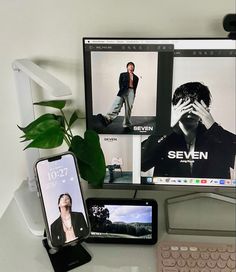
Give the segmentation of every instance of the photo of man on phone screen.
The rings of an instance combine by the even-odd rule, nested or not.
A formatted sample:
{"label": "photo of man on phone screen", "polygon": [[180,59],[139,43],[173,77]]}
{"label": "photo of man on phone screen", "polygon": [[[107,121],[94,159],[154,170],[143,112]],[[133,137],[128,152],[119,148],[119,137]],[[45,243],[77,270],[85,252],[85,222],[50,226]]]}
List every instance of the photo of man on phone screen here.
{"label": "photo of man on phone screen", "polygon": [[72,211],[72,199],[70,195],[71,194],[66,193],[59,195],[58,202],[58,206],[60,214],[58,218],[52,223],[50,229],[51,229],[51,233],[52,241],[53,246],[61,246],[65,243],[68,243],[77,239],[77,238],[84,237],[87,235],[87,226],[83,213],[79,212],[76,212]]}

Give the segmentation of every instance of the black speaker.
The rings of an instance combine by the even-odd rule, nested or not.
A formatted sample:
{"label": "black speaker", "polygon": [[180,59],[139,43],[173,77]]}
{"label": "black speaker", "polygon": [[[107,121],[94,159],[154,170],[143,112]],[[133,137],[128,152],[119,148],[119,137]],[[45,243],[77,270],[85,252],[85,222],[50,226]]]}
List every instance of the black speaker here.
{"label": "black speaker", "polygon": [[231,38],[235,38],[236,34],[236,14],[228,14],[224,17],[223,22],[223,27],[225,31],[229,32],[229,37]]}

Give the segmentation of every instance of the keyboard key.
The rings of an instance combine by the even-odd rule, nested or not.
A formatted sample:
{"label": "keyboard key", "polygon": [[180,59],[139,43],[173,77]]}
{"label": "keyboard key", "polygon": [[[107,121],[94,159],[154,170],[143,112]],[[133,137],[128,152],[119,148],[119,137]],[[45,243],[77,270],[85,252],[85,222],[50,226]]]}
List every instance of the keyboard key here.
{"label": "keyboard key", "polygon": [[216,260],[218,260],[220,255],[220,253],[216,252],[212,252],[210,255],[211,259]]}
{"label": "keyboard key", "polygon": [[206,265],[206,261],[201,259],[200,258],[197,262],[197,266],[200,268],[204,268]]}
{"label": "keyboard key", "polygon": [[210,252],[216,252],[217,249],[214,247],[209,247],[208,250]]}
{"label": "keyboard key", "polygon": [[217,248],[218,252],[225,252],[226,251],[226,247],[224,246],[220,246]]}
{"label": "keyboard key", "polygon": [[191,251],[195,251],[194,252],[198,251],[198,248],[196,247],[189,247],[190,252]]}
{"label": "keyboard key", "polygon": [[161,255],[162,255],[163,258],[169,258],[171,254],[170,253],[169,251],[162,251]]}
{"label": "keyboard key", "polygon": [[231,269],[232,269],[236,268],[236,262],[230,259],[227,261],[227,267]]}
{"label": "keyboard key", "polygon": [[171,250],[174,251],[178,251],[179,249],[179,247],[175,246],[171,246]]}
{"label": "keyboard key", "polygon": [[225,268],[226,266],[226,261],[219,259],[217,262],[217,266],[220,268]]}
{"label": "keyboard key", "polygon": [[204,260],[208,260],[210,256],[211,255],[207,252],[203,252],[200,254],[202,259]]}
{"label": "keyboard key", "polygon": [[200,271],[203,272],[209,272],[211,271],[207,268],[204,268]]}
{"label": "keyboard key", "polygon": [[188,252],[181,252],[181,254],[180,254],[182,258],[186,259],[190,257],[190,253]]}
{"label": "keyboard key", "polygon": [[195,259],[199,259],[200,255],[200,253],[198,252],[192,252],[191,255],[192,258]]}
{"label": "keyboard key", "polygon": [[180,257],[180,253],[177,251],[173,251],[172,253],[171,251],[171,255],[174,259],[178,259]]}
{"label": "keyboard key", "polygon": [[188,247],[184,246],[181,246],[180,249],[182,251],[188,251]]}
{"label": "keyboard key", "polygon": [[228,252],[224,252],[220,254],[220,258],[223,260],[228,260],[230,255]]}
{"label": "keyboard key", "polygon": [[191,268],[196,266],[196,261],[192,259],[188,259],[187,261],[187,265]]}
{"label": "keyboard key", "polygon": [[207,261],[207,266],[210,268],[214,268],[216,265],[216,261],[215,260],[211,260],[211,259]]}
{"label": "keyboard key", "polygon": [[165,272],[178,272],[178,269],[177,268],[169,267],[164,267],[162,271]]}
{"label": "keyboard key", "polygon": [[226,267],[227,268],[222,269],[221,272],[232,272],[232,270]]}
{"label": "keyboard key", "polygon": [[189,272],[189,268],[183,267],[179,269],[179,272]]}
{"label": "keyboard key", "polygon": [[163,259],[162,264],[163,262],[163,265],[167,267],[171,267],[175,266],[176,262],[173,258],[169,258],[171,259]]}
{"label": "keyboard key", "polygon": [[162,251],[167,251],[171,248],[170,247],[165,245],[166,246],[163,246],[161,247]]}
{"label": "keyboard key", "polygon": [[233,246],[228,246],[227,249],[228,252],[231,253],[236,253],[236,251],[235,246],[231,245]]}
{"label": "keyboard key", "polygon": [[186,265],[186,261],[181,258],[180,257],[177,261],[177,265],[180,267],[184,267]]}
{"label": "keyboard key", "polygon": [[231,253],[230,256],[231,259],[235,261],[236,259],[236,253]]}
{"label": "keyboard key", "polygon": [[209,270],[212,272],[221,272],[221,269],[214,267],[216,268]]}
{"label": "keyboard key", "polygon": [[192,268],[191,267],[190,272],[200,272],[198,268]]}
{"label": "keyboard key", "polygon": [[203,252],[207,251],[207,247],[205,246],[200,246],[199,249],[199,251]]}

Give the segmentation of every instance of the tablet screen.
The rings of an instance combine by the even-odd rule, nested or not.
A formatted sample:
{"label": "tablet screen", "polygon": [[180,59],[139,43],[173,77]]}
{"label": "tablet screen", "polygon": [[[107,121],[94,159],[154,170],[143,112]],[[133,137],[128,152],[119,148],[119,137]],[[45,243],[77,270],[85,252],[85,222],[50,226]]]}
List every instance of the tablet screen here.
{"label": "tablet screen", "polygon": [[153,244],[156,242],[157,232],[156,222],[157,214],[157,204],[152,200],[142,200],[104,199],[88,199],[87,201],[89,218],[91,226],[90,240],[97,242],[112,242],[130,243]]}

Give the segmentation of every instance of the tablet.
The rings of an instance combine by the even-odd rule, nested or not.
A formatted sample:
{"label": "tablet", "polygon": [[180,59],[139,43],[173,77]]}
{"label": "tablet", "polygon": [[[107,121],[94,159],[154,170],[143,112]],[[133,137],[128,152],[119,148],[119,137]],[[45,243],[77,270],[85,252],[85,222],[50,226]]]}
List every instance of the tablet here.
{"label": "tablet", "polygon": [[157,236],[158,228],[157,230],[158,207],[156,200],[144,199],[128,199],[88,198],[86,201],[89,218],[91,226],[91,232],[89,236],[86,240],[87,242],[106,243],[115,243],[138,244],[155,244],[157,241]]}

